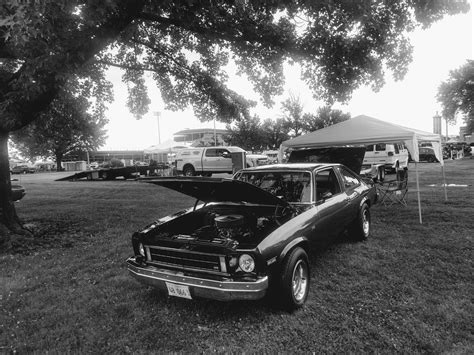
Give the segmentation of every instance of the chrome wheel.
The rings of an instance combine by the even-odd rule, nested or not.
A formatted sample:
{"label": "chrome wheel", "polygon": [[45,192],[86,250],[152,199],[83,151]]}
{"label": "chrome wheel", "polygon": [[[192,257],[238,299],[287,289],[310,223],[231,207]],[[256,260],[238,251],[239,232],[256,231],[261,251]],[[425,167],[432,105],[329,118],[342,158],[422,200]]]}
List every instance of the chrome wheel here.
{"label": "chrome wheel", "polygon": [[370,210],[366,209],[363,211],[362,220],[362,227],[364,235],[365,236],[367,237],[369,235],[370,229],[370,218],[369,211]]}
{"label": "chrome wheel", "polygon": [[293,270],[292,281],[292,285],[293,295],[296,301],[299,302],[303,301],[306,296],[307,291],[308,287],[308,273],[307,264],[303,260],[299,259],[296,264]]}

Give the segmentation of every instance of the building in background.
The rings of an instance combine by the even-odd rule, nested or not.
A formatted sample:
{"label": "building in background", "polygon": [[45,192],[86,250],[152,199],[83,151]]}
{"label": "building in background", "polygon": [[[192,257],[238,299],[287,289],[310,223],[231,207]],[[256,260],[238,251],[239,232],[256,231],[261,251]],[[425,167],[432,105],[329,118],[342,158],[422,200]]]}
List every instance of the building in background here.
{"label": "building in background", "polygon": [[226,144],[225,137],[228,133],[228,131],[223,129],[203,128],[197,129],[187,129],[174,133],[173,140],[184,145],[196,146],[201,145],[216,145],[218,146]]}

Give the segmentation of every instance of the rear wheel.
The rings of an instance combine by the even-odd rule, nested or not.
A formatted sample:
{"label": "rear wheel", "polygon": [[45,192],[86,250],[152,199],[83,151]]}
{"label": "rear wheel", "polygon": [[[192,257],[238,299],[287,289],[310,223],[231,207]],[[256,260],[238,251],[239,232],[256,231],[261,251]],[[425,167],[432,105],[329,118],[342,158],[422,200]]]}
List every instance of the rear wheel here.
{"label": "rear wheel", "polygon": [[305,251],[301,247],[297,247],[290,252],[283,262],[278,295],[281,307],[291,311],[302,307],[306,300],[309,292],[310,278],[308,257]]}
{"label": "rear wheel", "polygon": [[183,170],[183,174],[186,176],[194,176],[195,174],[195,168],[194,170],[193,166],[187,165]]}
{"label": "rear wheel", "polygon": [[367,239],[370,234],[371,224],[371,220],[369,207],[365,202],[360,209],[357,217],[352,224],[349,229],[349,233],[352,239],[358,241],[363,241]]}

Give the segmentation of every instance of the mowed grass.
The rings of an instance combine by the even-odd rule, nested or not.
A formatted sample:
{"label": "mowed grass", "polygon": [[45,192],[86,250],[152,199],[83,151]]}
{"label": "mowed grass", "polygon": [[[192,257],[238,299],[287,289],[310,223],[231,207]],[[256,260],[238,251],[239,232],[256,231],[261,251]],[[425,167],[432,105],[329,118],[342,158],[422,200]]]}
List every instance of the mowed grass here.
{"label": "mowed grass", "polygon": [[38,234],[37,243],[0,256],[0,352],[138,353],[179,351],[192,352],[321,352],[342,353],[381,352],[474,353],[472,240],[474,223],[474,159],[445,162],[447,183],[467,186],[447,187],[448,201],[444,200],[441,171],[438,164],[418,164],[423,224],[419,225],[414,165],[410,164],[408,206],[384,207],[378,204],[372,208],[372,237],[364,243],[352,243],[342,240],[324,249],[314,251],[311,256],[311,291],[306,305],[299,311],[288,313],[273,308],[264,301],[224,303],[206,300],[186,300],[174,298],[138,283],[128,275],[124,261],[132,252],[130,238],[133,232],[159,217],[192,205],[192,199],[156,186],[130,181],[100,182],[54,182],[58,174],[39,174],[19,177],[28,194],[17,206],[18,214]]}

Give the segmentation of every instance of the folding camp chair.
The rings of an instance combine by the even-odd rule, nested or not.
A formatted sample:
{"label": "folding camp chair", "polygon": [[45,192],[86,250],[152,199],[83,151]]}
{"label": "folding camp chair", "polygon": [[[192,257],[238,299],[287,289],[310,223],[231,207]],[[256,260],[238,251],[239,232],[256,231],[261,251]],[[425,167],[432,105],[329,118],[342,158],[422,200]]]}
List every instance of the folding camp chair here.
{"label": "folding camp chair", "polygon": [[391,181],[385,181],[378,185],[377,189],[379,194],[380,203],[386,206],[390,206],[395,204],[399,204],[407,206],[407,203],[405,199],[408,189],[407,185],[408,181],[408,174],[407,170],[403,169],[397,169],[396,174],[396,179]]}

